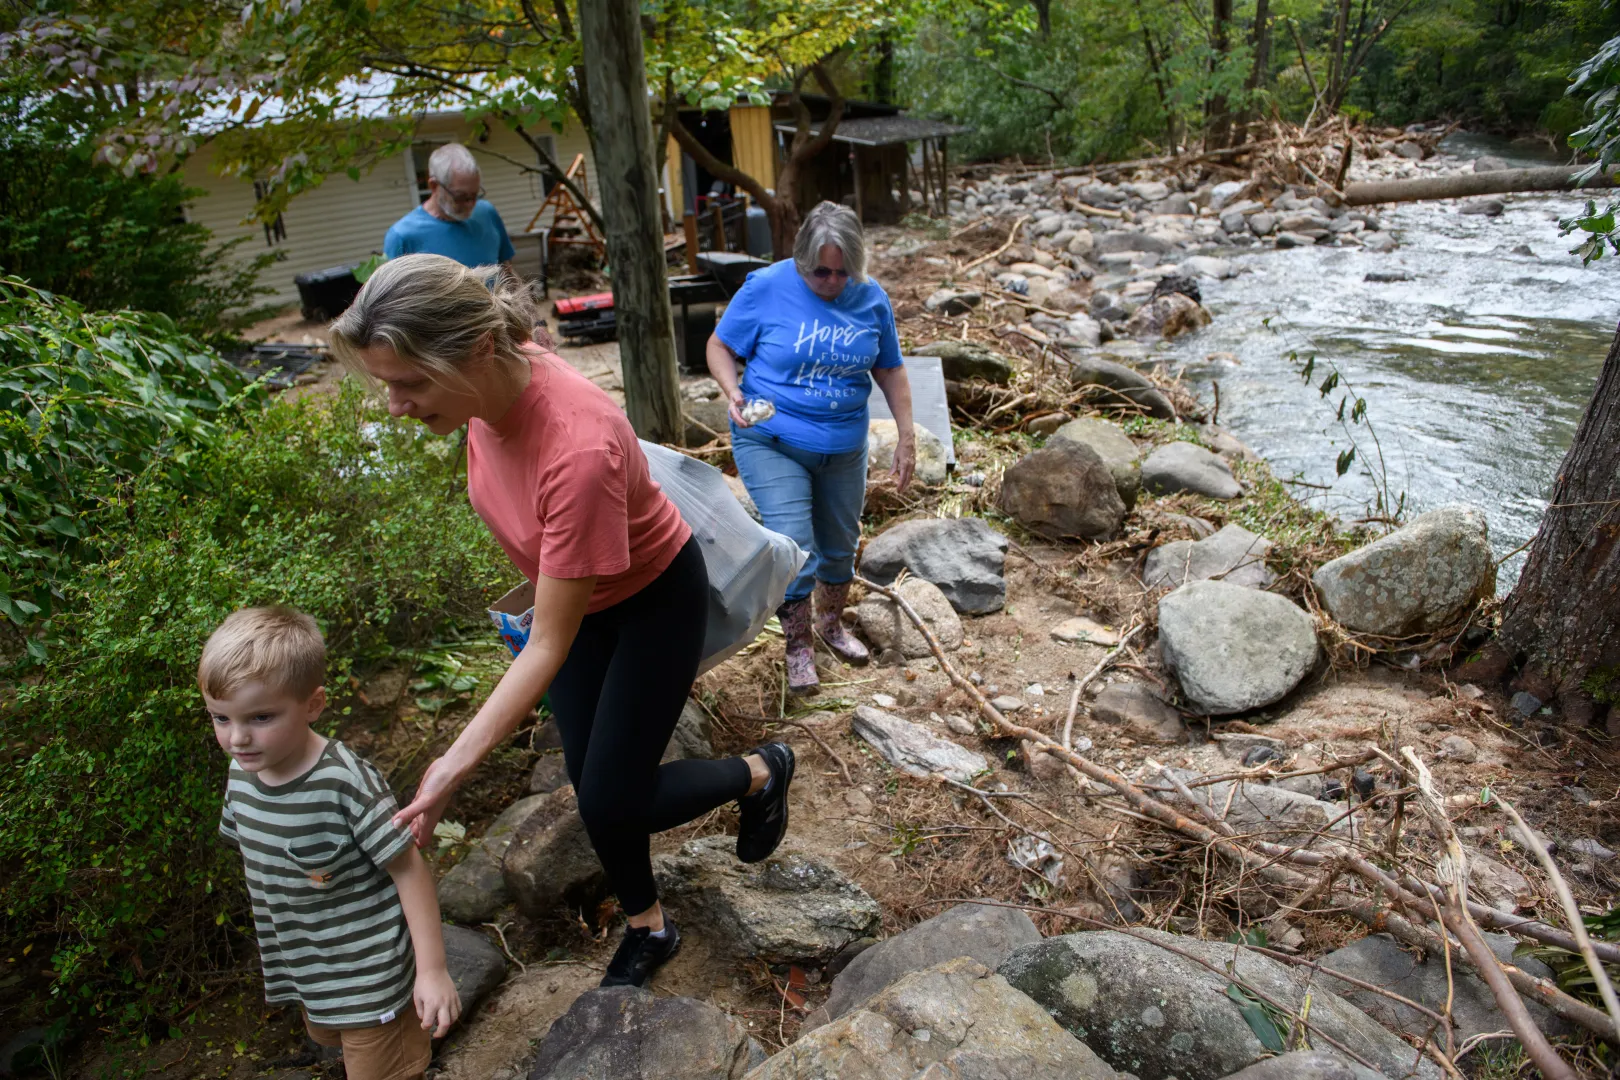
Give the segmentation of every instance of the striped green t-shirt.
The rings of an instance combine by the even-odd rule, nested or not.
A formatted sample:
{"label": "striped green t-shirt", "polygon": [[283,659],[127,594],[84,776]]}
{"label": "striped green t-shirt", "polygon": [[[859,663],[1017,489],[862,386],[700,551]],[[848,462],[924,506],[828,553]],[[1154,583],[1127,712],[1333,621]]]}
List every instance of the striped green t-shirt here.
{"label": "striped green t-shirt", "polygon": [[410,831],[391,825],[396,799],[375,767],[335,740],[330,740],[314,766],[301,777],[275,787],[231,762],[219,830],[224,839],[241,852],[256,925],[268,1002],[298,1002],[316,1024],[337,1029],[373,1026],[390,1021],[411,1002],[415,977],[414,954],[398,893],[386,868],[412,841]]}

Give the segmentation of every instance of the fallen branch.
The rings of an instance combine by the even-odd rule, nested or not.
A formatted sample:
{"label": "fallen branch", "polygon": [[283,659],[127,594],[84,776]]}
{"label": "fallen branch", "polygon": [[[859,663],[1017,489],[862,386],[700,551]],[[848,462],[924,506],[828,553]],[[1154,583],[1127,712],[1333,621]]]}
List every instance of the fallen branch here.
{"label": "fallen branch", "polygon": [[1531,191],[1564,191],[1582,188],[1602,188],[1615,186],[1617,174],[1599,175],[1585,181],[1575,181],[1579,168],[1571,166],[1499,170],[1402,180],[1351,183],[1344,188],[1343,197],[1347,206],[1358,206],[1385,203],[1468,197]]}
{"label": "fallen branch", "polygon": [[1010,248],[1015,241],[1018,232],[1022,225],[1029,220],[1029,214],[1017,219],[1010,230],[1006,242],[998,249],[963,266],[958,273],[964,273],[986,262],[995,258]]}
{"label": "fallen branch", "polygon": [[1142,623],[1138,623],[1127,632],[1093,668],[1090,672],[1076,683],[1064,729],[1062,743],[1063,749],[1068,750],[1072,747],[1072,726],[1079,698],[1084,689],[1102,673],[1106,668],[1127,646],[1132,638],[1146,626]]}

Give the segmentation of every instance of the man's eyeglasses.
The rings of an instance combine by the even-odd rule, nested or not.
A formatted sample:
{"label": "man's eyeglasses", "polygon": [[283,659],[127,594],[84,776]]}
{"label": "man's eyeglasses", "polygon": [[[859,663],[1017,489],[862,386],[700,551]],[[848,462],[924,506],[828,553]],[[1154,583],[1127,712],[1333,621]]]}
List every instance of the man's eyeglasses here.
{"label": "man's eyeglasses", "polygon": [[486,195],[486,191],[482,187],[475,192],[463,194],[448,188],[442,189],[452,202],[458,205],[466,205],[475,203]]}
{"label": "man's eyeglasses", "polygon": [[850,275],[848,270],[843,268],[834,269],[823,266],[818,266],[812,271],[812,275],[819,280],[826,280],[835,276],[841,279],[848,279]]}

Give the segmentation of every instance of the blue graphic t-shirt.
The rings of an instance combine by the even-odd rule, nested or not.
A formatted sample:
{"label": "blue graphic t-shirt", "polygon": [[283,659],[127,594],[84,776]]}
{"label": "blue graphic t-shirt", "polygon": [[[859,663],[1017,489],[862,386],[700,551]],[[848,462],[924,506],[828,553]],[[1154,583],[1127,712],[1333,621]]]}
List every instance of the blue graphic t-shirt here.
{"label": "blue graphic t-shirt", "polygon": [[815,453],[844,453],[864,445],[867,435],[871,369],[900,367],[902,360],[893,314],[886,294],[877,283],[849,281],[836,300],[828,301],[814,295],[790,258],[749,274],[744,284],[728,304],[717,328],[718,338],[747,363],[740,387],[747,398],[767,398],[776,406],[775,416],[753,427],[792,446]]}
{"label": "blue graphic t-shirt", "polygon": [[488,201],[479,200],[466,221],[461,222],[444,220],[433,216],[419,206],[390,227],[385,235],[384,254],[391,259],[407,254],[428,253],[449,257],[470,267],[488,265],[511,260],[514,256],[514,249],[500,215]]}

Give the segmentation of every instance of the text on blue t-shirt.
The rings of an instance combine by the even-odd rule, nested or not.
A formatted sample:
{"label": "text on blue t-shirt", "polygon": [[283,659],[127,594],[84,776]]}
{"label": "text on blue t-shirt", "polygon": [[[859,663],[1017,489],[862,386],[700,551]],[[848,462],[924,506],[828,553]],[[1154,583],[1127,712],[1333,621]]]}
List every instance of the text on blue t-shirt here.
{"label": "text on blue t-shirt", "polygon": [[479,199],[467,220],[459,222],[437,218],[419,206],[390,226],[385,236],[384,253],[388,258],[417,253],[437,254],[451,258],[468,266],[482,266],[512,260],[514,249],[502,220],[491,203]]}
{"label": "text on blue t-shirt", "polygon": [[742,288],[729,302],[716,330],[721,341],[747,363],[740,385],[745,397],[770,399],[776,415],[753,426],[797,448],[819,453],[844,453],[859,447],[866,441],[871,369],[900,367],[902,360],[892,309],[884,291],[875,281],[848,281],[836,300],[824,300],[811,290],[790,258],[749,274]]}

